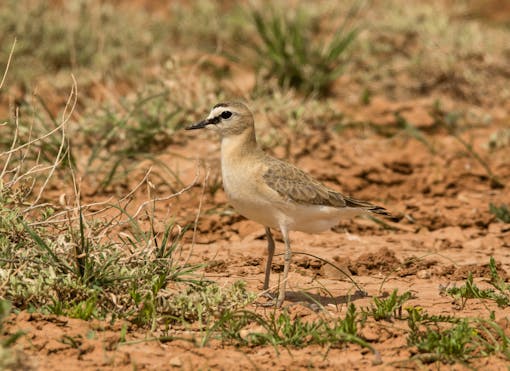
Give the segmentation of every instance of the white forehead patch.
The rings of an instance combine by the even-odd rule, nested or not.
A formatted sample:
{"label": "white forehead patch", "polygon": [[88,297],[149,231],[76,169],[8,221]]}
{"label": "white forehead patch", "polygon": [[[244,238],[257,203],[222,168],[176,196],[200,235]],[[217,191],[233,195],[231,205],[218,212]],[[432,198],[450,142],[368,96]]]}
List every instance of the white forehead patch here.
{"label": "white forehead patch", "polygon": [[208,119],[213,118],[218,116],[223,112],[229,109],[226,107],[216,107],[212,109],[208,117],[207,117]]}

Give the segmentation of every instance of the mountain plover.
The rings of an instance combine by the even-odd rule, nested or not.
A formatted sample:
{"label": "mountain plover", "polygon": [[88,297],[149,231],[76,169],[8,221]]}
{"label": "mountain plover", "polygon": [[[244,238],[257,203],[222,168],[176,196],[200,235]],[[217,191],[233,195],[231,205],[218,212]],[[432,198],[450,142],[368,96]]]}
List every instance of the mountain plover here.
{"label": "mountain plover", "polygon": [[322,232],[336,225],[340,219],[353,217],[361,214],[372,213],[390,216],[384,208],[346,196],[325,186],[305,172],[290,164],[270,156],[257,146],[253,115],[245,104],[239,102],[217,103],[206,119],[187,127],[186,130],[207,128],[217,132],[221,138],[221,164],[224,189],[231,205],[242,215],[265,226],[268,244],[268,255],[263,288],[268,291],[271,268],[275,247],[270,228],[280,229],[285,245],[283,278],[280,282],[276,305],[280,307],[285,298],[285,293],[291,259],[289,232],[294,230],[310,233]]}

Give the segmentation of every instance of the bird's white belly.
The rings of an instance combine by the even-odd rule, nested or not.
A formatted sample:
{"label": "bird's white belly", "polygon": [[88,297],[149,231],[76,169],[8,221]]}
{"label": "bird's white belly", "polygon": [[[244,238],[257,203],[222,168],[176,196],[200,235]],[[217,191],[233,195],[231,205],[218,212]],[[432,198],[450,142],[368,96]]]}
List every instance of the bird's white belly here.
{"label": "bird's white belly", "polygon": [[238,213],[249,219],[259,223],[265,226],[273,228],[279,228],[281,216],[278,210],[275,210],[269,203],[261,201],[251,200],[230,198],[230,203]]}
{"label": "bird's white belly", "polygon": [[275,228],[285,227],[290,231],[294,230],[309,233],[317,233],[325,231],[336,225],[340,219],[345,219],[354,217],[362,213],[360,209],[352,208],[338,208],[316,205],[304,205],[291,202],[277,201],[279,202],[271,202],[261,197],[255,193],[251,193],[251,197],[236,197],[230,193],[229,200],[235,210],[245,217],[268,227]]}
{"label": "bird's white belly", "polygon": [[342,219],[349,219],[361,214],[360,209],[348,208],[336,208],[327,206],[294,204],[287,206],[285,212],[287,225],[289,230],[295,230],[310,233],[318,233],[328,230],[333,227]]}

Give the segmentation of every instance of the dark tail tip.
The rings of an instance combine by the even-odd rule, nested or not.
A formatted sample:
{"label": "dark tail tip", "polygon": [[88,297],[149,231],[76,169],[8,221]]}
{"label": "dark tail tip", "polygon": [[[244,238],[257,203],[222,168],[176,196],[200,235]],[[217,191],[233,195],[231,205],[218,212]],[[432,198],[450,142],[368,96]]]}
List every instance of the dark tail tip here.
{"label": "dark tail tip", "polygon": [[384,208],[379,206],[375,206],[371,208],[370,207],[369,211],[375,214],[380,215],[393,222],[398,222],[400,219],[397,217],[393,215]]}

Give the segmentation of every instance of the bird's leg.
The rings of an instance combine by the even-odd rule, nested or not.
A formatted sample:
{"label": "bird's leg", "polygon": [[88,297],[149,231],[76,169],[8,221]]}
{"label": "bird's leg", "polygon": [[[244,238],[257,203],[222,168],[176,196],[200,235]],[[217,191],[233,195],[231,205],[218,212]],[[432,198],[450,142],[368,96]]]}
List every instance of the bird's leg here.
{"label": "bird's leg", "polygon": [[284,263],[284,267],[283,280],[280,282],[279,293],[276,305],[278,308],[282,305],[285,298],[285,293],[288,276],[291,260],[292,254],[290,246],[290,242],[287,227],[280,226],[281,230],[285,244]]}
{"label": "bird's leg", "polygon": [[272,262],[275,250],[275,245],[273,237],[269,227],[265,228],[267,238],[268,246],[267,244],[268,251],[268,255],[265,272],[265,277],[264,281],[263,290],[268,290],[269,286],[269,282],[272,264]]}

